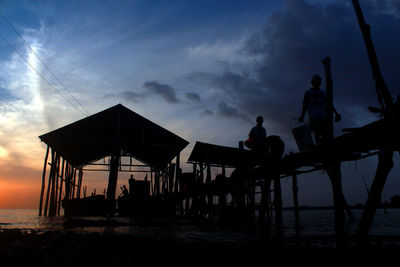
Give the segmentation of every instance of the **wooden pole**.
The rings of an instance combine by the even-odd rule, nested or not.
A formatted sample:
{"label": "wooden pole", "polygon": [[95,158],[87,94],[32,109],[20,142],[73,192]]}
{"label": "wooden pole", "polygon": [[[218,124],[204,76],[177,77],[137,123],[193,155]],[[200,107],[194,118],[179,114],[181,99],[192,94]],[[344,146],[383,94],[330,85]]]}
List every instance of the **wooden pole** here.
{"label": "wooden pole", "polygon": [[81,188],[82,184],[83,174],[82,168],[79,168],[78,173],[78,180],[77,193],[77,197],[79,200],[81,193]]}
{"label": "wooden pole", "polygon": [[60,215],[61,204],[62,198],[62,192],[64,176],[65,166],[65,161],[63,158],[62,164],[60,180],[60,184],[59,191],[58,201],[57,214]]}
{"label": "wooden pole", "polygon": [[49,216],[52,216],[56,215],[57,205],[57,196],[59,175],[60,163],[60,158],[59,154],[57,154],[56,159],[56,168],[52,180],[53,178],[51,193],[50,201]]}
{"label": "wooden pole", "polygon": [[48,207],[49,205],[49,201],[50,191],[52,183],[52,178],[55,167],[55,150],[53,149],[51,149],[51,164],[49,176],[48,180],[48,184],[46,197],[45,204],[44,215],[47,216]]}
{"label": "wooden pole", "polygon": [[40,197],[39,208],[39,216],[43,215],[42,214],[42,210],[43,198],[45,188],[46,172],[47,163],[49,151],[49,145],[48,145],[46,150],[46,154],[45,156],[43,169],[42,178],[42,184]]}
{"label": "wooden pole", "polygon": [[176,157],[176,166],[175,177],[176,175],[175,182],[175,187],[174,191],[177,192],[179,192],[180,188],[179,190],[180,178],[180,153],[178,153]]}
{"label": "wooden pole", "polygon": [[120,149],[114,149],[112,156],[111,154],[110,165],[109,178],[107,190],[107,199],[110,206],[109,207],[109,212],[112,216],[113,215],[115,211],[115,203],[116,189],[117,185],[118,173],[120,157]]}
{"label": "wooden pole", "polygon": [[381,195],[389,173],[393,166],[393,130],[399,122],[399,116],[398,111],[400,103],[398,98],[394,106],[389,88],[388,88],[381,72],[371,35],[370,26],[366,23],[358,0],[352,0],[353,5],[358,21],[359,26],[365,43],[371,67],[373,79],[375,80],[375,87],[382,110],[382,114],[384,118],[384,122],[385,130],[383,147],[378,156],[378,165],[364,209],[356,234],[357,239],[357,243],[361,245],[367,242],[369,232],[378,206],[379,206],[381,199]]}
{"label": "wooden pole", "polygon": [[283,215],[282,195],[281,188],[280,178],[275,176],[273,179],[274,185],[274,196],[275,216],[275,221],[278,231],[282,229]]}
{"label": "wooden pole", "polygon": [[295,217],[295,221],[296,225],[299,225],[299,213],[298,196],[298,189],[297,176],[298,175],[294,174],[292,176],[292,183],[293,201],[294,213]]}
{"label": "wooden pole", "polygon": [[[335,219],[335,234],[338,246],[342,246],[344,239],[344,227],[345,221],[343,196],[341,178],[341,165],[340,161],[336,159],[336,155],[329,155],[328,160],[325,164],[327,167],[326,171],[331,181],[332,188],[333,194],[333,199]],[[334,111],[333,100],[333,84],[331,72],[331,61],[329,57],[325,57],[322,61],[325,71],[326,82],[327,100],[327,108],[326,112],[328,129],[326,130],[324,139],[325,145],[331,145],[334,138],[333,115]]]}
{"label": "wooden pole", "polygon": [[76,198],[76,177],[77,169],[75,168],[73,168],[73,175],[72,190],[72,199]]}

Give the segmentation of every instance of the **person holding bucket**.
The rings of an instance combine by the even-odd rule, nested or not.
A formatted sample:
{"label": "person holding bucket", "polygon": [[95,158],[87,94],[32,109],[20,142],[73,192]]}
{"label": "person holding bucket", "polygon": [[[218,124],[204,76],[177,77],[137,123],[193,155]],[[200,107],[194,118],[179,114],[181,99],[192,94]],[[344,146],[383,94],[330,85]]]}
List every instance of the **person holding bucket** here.
{"label": "person holding bucket", "polygon": [[[320,87],[322,80],[321,76],[314,74],[311,80],[312,88],[306,91],[304,95],[302,110],[300,117],[298,119],[299,122],[304,122],[304,117],[306,112],[308,112],[310,131],[314,132],[315,142],[318,144],[324,143],[323,142],[328,130],[327,103],[326,92],[320,89]],[[341,116],[333,106],[333,110],[335,115],[335,122],[339,122],[341,120]]]}

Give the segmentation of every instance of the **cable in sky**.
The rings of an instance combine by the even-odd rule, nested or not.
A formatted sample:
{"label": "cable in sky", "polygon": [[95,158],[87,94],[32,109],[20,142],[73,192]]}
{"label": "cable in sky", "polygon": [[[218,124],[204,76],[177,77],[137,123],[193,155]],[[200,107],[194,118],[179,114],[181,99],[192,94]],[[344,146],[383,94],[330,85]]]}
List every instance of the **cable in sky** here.
{"label": "cable in sky", "polygon": [[54,73],[48,66],[39,56],[23,37],[16,29],[10,21],[6,18],[4,14],[0,11],[0,14],[6,22],[13,30],[23,41],[24,43],[32,52],[39,60],[51,74],[66,92],[71,96],[84,112],[85,114],[85,116],[89,116],[90,114],[83,106],[78,99],[75,98],[63,84]]}
{"label": "cable in sky", "polygon": [[87,114],[76,105],[67,98],[54,86],[33,66],[29,62],[15,47],[11,44],[7,38],[0,33],[0,38],[4,40],[22,59],[41,77],[47,84],[51,87],[61,96],[74,107],[87,117],[89,115]]}

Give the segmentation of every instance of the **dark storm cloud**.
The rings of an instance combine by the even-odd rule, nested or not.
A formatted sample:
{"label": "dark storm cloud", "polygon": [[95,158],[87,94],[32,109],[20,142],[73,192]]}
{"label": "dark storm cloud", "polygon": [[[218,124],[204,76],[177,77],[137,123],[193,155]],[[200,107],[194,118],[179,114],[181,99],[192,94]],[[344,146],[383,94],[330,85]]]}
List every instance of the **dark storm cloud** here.
{"label": "dark storm cloud", "polygon": [[218,115],[221,115],[219,116],[231,119],[237,119],[252,123],[248,116],[236,108],[236,107],[229,105],[226,103],[222,101],[220,102],[219,103],[217,109]]}
{"label": "dark storm cloud", "polygon": [[155,94],[163,98],[166,102],[174,104],[182,102],[181,101],[176,95],[174,88],[166,84],[162,84],[156,81],[146,81],[143,86],[146,89],[150,92]]}
{"label": "dark storm cloud", "polygon": [[[334,99],[336,107],[343,116],[343,120],[336,128],[359,126],[361,122],[375,119],[374,115],[367,114],[367,105],[377,106],[378,104],[366,51],[351,2],[341,1],[325,5],[309,3],[303,0],[290,0],[285,2],[285,8],[270,16],[265,26],[261,31],[254,34],[245,42],[241,53],[258,58],[248,73],[237,73],[233,71],[227,71],[221,74],[193,73],[187,76],[188,80],[197,80],[204,85],[206,79],[211,87],[224,93],[223,102],[234,103],[228,108],[239,110],[248,117],[252,118],[258,115],[263,115],[269,127],[273,127],[274,132],[289,135],[295,117],[299,116],[304,92],[311,87],[309,82],[312,75],[318,73],[324,77],[324,70],[321,61],[326,56],[331,57],[334,86]],[[378,13],[379,2],[363,1],[363,8],[367,22],[371,25],[373,39],[384,76],[395,97],[400,91],[400,86],[397,76],[400,63],[400,50],[397,46],[400,42],[400,21],[395,15]],[[219,108],[218,113],[226,107],[222,104]],[[366,117],[360,121],[360,116]]]}
{"label": "dark storm cloud", "polygon": [[201,98],[199,94],[192,92],[188,93],[185,94],[185,95],[188,100],[195,102],[201,102]]}
{"label": "dark storm cloud", "polygon": [[207,109],[205,110],[201,113],[201,115],[206,116],[211,116],[215,113],[212,111]]}

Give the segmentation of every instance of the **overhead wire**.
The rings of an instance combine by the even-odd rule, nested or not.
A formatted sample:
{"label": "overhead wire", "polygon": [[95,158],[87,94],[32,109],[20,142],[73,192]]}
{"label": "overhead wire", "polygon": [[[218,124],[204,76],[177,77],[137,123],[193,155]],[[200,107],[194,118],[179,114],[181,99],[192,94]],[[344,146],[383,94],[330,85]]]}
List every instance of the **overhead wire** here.
{"label": "overhead wire", "polygon": [[26,63],[36,72],[38,73],[40,77],[46,81],[52,88],[66,100],[86,116],[89,116],[90,114],[83,106],[77,98],[73,96],[56,75],[34,50],[28,43],[25,39],[17,30],[1,11],[0,10],[0,14],[2,17],[6,22],[13,30],[23,41],[26,46],[31,50],[33,54],[50,73],[61,86],[64,90],[64,91],[68,93],[77,104],[81,108],[79,108],[69,100],[57,89],[46,79],[45,79],[43,75],[38,72],[17,50],[3,35],[1,36],[12,49],[17,52],[18,55],[23,58]]}
{"label": "overhead wire", "polygon": [[30,63],[19,51],[15,48],[7,38],[0,33],[0,38],[4,40],[22,59],[41,77],[47,84],[51,87],[62,97],[75,108],[86,116],[88,115],[76,105],[67,98],[52,84]]}

